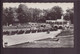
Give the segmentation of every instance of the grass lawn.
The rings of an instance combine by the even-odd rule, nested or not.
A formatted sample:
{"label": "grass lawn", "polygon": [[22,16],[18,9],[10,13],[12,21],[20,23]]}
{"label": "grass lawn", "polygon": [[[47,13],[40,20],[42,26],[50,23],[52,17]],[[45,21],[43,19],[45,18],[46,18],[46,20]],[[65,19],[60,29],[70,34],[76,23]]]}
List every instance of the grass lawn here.
{"label": "grass lawn", "polygon": [[42,39],[31,42],[29,42],[21,44],[10,46],[8,47],[12,48],[14,47],[17,48],[63,48],[67,47],[72,48],[74,47],[74,40],[73,31],[71,32],[70,30],[66,30],[64,31],[63,31],[59,34],[55,37],[57,38],[50,38]]}
{"label": "grass lawn", "polygon": [[56,35],[58,36],[64,36],[73,35],[73,31],[67,30],[62,31],[60,34]]}

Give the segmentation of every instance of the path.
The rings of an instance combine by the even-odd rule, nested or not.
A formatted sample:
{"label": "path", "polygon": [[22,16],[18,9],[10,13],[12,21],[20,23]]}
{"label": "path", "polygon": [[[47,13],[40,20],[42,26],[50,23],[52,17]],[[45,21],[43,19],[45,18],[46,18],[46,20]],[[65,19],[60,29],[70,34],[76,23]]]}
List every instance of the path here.
{"label": "path", "polygon": [[[19,44],[27,42],[30,42],[36,40],[48,38],[53,38],[62,31],[60,30],[56,31],[51,31],[50,34],[48,34],[45,32],[36,33],[24,34],[16,35],[18,34],[9,36],[5,35],[3,37],[3,43],[7,42],[8,43],[7,46],[9,46]],[[4,44],[3,45],[4,47]]]}

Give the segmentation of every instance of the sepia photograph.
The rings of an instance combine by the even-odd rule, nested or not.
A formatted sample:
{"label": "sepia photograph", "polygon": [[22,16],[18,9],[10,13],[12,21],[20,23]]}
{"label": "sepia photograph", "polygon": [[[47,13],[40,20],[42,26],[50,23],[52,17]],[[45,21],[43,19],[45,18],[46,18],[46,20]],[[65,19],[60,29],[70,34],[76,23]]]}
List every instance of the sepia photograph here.
{"label": "sepia photograph", "polygon": [[24,2],[26,3],[20,2],[22,3],[18,2],[4,2],[3,4],[2,19],[2,26],[3,32],[2,30],[3,35],[2,40],[3,40],[2,44],[3,42],[3,48],[74,48],[74,21],[73,23],[74,15],[74,3],[72,2]]}

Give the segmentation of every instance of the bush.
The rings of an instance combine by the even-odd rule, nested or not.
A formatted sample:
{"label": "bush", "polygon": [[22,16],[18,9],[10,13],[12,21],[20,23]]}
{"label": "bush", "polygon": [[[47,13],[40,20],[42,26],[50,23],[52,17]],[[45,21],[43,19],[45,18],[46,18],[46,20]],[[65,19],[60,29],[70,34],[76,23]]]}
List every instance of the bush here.
{"label": "bush", "polygon": [[26,34],[31,32],[32,31],[28,30],[25,32]]}
{"label": "bush", "polygon": [[60,25],[58,29],[63,29],[62,25],[61,27]]}
{"label": "bush", "polygon": [[9,35],[11,33],[9,31],[5,31],[4,33],[3,31],[3,35]]}
{"label": "bush", "polygon": [[42,32],[42,30],[38,30],[37,32]]}
{"label": "bush", "polygon": [[15,31],[13,31],[12,30],[11,35],[14,35],[15,33]]}
{"label": "bush", "polygon": [[35,33],[36,33],[36,30],[33,30],[30,32]]}
{"label": "bush", "polygon": [[24,32],[25,31],[21,30],[16,34],[23,34]]}
{"label": "bush", "polygon": [[44,32],[48,31],[44,29],[45,30],[41,30]]}

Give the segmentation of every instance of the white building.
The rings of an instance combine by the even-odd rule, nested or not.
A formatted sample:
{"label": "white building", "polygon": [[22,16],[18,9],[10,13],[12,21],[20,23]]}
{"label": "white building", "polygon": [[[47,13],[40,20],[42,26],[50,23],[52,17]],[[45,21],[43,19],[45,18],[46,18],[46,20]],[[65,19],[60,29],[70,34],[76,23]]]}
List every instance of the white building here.
{"label": "white building", "polygon": [[46,23],[48,23],[55,27],[55,26],[59,28],[60,27],[69,27],[70,25],[70,21],[67,21],[63,19],[63,16],[61,19],[53,20],[46,20]]}

